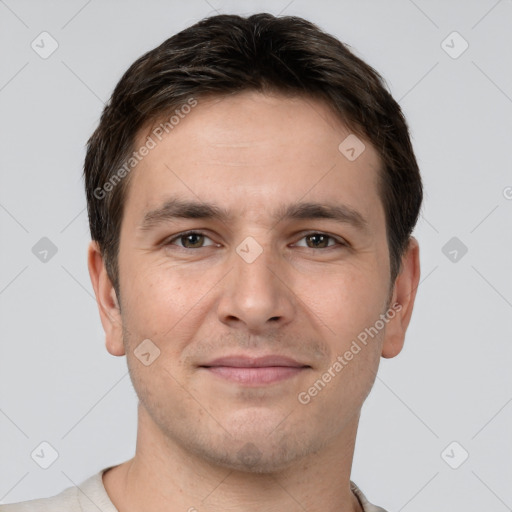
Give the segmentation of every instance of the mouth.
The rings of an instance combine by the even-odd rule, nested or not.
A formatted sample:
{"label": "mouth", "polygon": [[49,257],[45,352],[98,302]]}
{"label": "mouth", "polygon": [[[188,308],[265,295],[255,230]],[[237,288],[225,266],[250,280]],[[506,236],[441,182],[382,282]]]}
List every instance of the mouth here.
{"label": "mouth", "polygon": [[271,355],[257,358],[244,356],[231,356],[219,358],[200,366],[211,374],[226,380],[249,386],[258,386],[286,380],[298,375],[311,368],[311,366],[299,362],[287,357],[275,355]]}

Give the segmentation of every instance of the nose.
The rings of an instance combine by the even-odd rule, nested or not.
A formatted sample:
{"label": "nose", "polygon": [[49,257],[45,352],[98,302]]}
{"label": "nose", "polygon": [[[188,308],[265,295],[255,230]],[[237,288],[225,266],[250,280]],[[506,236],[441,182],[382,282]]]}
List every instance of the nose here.
{"label": "nose", "polygon": [[266,249],[253,261],[245,259],[234,251],[231,260],[233,267],[223,282],[220,299],[218,303],[218,316],[220,321],[233,328],[243,328],[254,333],[260,333],[283,326],[291,322],[295,313],[296,305],[289,277],[285,274],[284,265],[279,262],[277,256],[273,256],[270,249]]}

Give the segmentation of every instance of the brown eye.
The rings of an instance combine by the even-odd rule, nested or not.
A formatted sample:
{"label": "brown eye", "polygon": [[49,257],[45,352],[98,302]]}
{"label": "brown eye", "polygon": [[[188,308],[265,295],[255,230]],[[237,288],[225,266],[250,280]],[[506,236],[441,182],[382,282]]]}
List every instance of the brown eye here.
{"label": "brown eye", "polygon": [[341,247],[346,246],[346,245],[342,240],[338,240],[332,236],[324,233],[308,233],[301,239],[306,241],[305,245],[300,243],[299,246],[314,249],[325,249],[333,247],[337,245]]}
{"label": "brown eye", "polygon": [[201,247],[202,244],[204,240],[204,235],[194,233],[192,234],[185,235],[179,238],[182,242],[184,247],[189,248],[196,248]]}
{"label": "brown eye", "polygon": [[[183,233],[175,237],[168,241],[166,245],[177,245],[180,247],[187,249],[197,249],[205,247],[209,245],[215,245],[212,243],[204,245],[205,240],[210,240],[210,238],[199,232],[189,232],[187,233]],[[180,243],[175,243],[177,241]]]}
{"label": "brown eye", "polygon": [[310,242],[312,243],[308,243],[308,247],[313,248],[323,248],[328,247],[328,245],[329,239],[333,239],[330,236],[322,234],[313,234],[305,236],[306,240],[312,241]]}

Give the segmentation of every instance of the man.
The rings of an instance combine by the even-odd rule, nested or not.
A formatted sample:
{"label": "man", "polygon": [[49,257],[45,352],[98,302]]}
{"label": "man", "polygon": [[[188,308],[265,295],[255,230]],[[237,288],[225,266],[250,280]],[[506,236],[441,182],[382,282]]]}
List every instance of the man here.
{"label": "man", "polygon": [[172,511],[384,511],[369,502],[350,477],[360,410],[373,385],[381,357],[392,358],[401,351],[412,311],[420,274],[418,242],[411,236],[422,201],[422,183],[403,115],[376,72],[334,38],[301,18],[259,14],[248,17],[221,15],[208,18],[174,36],[136,61],[120,80],[88,145],[84,171],[91,235],[88,263],[110,354],[125,356],[139,402],[136,456],[122,464],[102,469],[79,486],[66,489],[56,497],[3,506],[4,512],[39,511],[167,512]]}

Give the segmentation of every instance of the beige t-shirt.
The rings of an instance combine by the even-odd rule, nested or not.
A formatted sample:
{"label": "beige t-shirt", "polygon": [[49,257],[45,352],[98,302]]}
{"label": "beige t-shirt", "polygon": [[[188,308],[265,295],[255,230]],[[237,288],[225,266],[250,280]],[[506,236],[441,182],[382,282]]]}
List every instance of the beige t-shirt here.
{"label": "beige t-shirt", "polygon": [[[101,470],[96,474],[90,477],[77,487],[73,486],[66,489],[59,494],[55,496],[47,498],[43,498],[5,505],[0,505],[0,512],[114,512],[118,512],[109,497],[103,484],[102,476],[104,472],[115,466],[111,466]],[[382,508],[371,504],[357,486],[351,481],[351,488],[363,507],[364,512],[387,512]]]}

